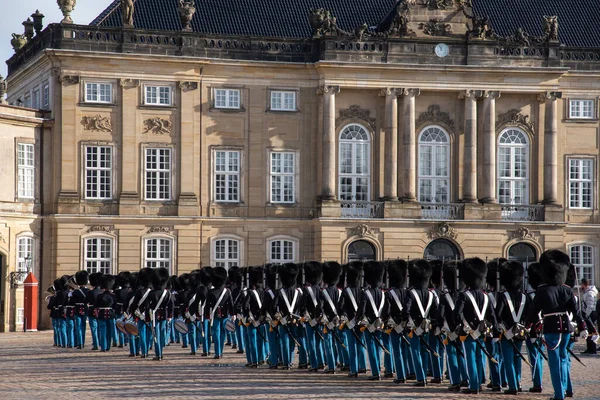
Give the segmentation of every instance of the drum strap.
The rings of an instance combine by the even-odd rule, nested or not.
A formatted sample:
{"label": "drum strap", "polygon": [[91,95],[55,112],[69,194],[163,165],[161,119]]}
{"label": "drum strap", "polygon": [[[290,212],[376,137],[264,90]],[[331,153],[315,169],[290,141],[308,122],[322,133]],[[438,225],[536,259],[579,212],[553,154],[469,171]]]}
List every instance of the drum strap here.
{"label": "drum strap", "polygon": [[452,312],[454,310],[455,306],[454,302],[450,294],[451,293],[445,293],[445,297],[448,304]]}
{"label": "drum strap", "polygon": [[211,321],[214,319],[214,315],[216,311],[216,310],[220,305],[226,293],[227,291],[228,293],[228,289],[224,288],[214,307],[211,311],[210,315],[210,319]]}
{"label": "drum strap", "polygon": [[196,298],[196,294],[195,293],[188,303],[188,308],[193,304]]}
{"label": "drum strap", "polygon": [[355,312],[358,310],[358,306],[355,298],[350,288],[349,287],[345,289],[351,302],[354,310]]}
{"label": "drum strap", "polygon": [[260,299],[258,292],[256,290],[252,290],[252,294],[253,293],[259,307],[259,309],[262,309],[262,301]]}
{"label": "drum strap", "polygon": [[311,286],[307,286],[307,290],[310,296],[314,307],[316,308],[317,306],[317,302],[316,297],[314,291],[313,291]]}
{"label": "drum strap", "polygon": [[525,294],[522,294],[521,303],[519,307],[519,309],[517,313],[515,313],[515,309],[511,298],[509,293],[508,292],[504,292],[505,297],[506,297],[509,309],[511,313],[511,315],[513,319],[513,323],[516,324],[520,323],[522,315],[524,310],[526,297]]}
{"label": "drum strap", "polygon": [[395,290],[391,290],[390,293],[400,312],[404,311],[403,310],[403,307],[397,294]]}
{"label": "drum strap", "polygon": [[275,297],[275,295],[271,289],[270,288],[267,292],[271,297],[273,300]]}
{"label": "drum strap", "polygon": [[168,292],[167,290],[163,290],[163,292],[156,306],[153,311],[153,314],[156,314],[157,311],[160,307],[165,297]]}
{"label": "drum strap", "polygon": [[139,301],[137,305],[138,309],[139,308],[141,304],[145,301],[149,294],[151,290],[151,289],[148,288],[142,297]]}

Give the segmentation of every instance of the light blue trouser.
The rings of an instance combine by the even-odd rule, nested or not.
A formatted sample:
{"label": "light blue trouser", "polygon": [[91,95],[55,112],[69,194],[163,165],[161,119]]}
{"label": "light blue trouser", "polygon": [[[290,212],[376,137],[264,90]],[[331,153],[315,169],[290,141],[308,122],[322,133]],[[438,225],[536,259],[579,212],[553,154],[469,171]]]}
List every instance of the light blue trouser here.
{"label": "light blue trouser", "polygon": [[164,338],[166,337],[166,320],[161,320],[159,321],[155,321],[155,332],[156,336],[154,339],[154,349],[156,357],[163,357]]}
{"label": "light blue trouser", "polygon": [[322,352],[321,340],[319,336],[315,332],[316,329],[320,329],[317,324],[314,328],[310,324],[306,324],[306,342],[310,364],[311,368],[316,369],[319,364],[318,360],[323,359]]}
{"label": "light blue trouser", "polygon": [[348,348],[350,373],[355,374],[358,372],[358,354],[362,346],[358,343],[356,338],[349,328],[345,328],[344,331]]}
{"label": "light blue trouser", "polygon": [[403,342],[401,343],[403,355],[405,356],[403,361],[405,366],[405,370],[407,374],[408,375],[413,375],[415,374],[414,369],[414,365],[412,361],[412,354],[411,349],[409,345]]}
{"label": "light blue trouser", "polygon": [[377,346],[375,338],[381,339],[381,332],[377,331],[370,333],[368,330],[364,332],[366,340],[367,351],[372,374],[372,376],[379,376],[381,371],[381,367],[380,348]]}
{"label": "light blue trouser", "polygon": [[129,349],[130,355],[139,355],[140,351],[140,345],[139,336],[137,336],[129,335]]}
{"label": "light blue trouser", "polygon": [[394,374],[393,354],[391,346],[391,339],[390,335],[385,332],[381,332],[381,336],[382,342],[385,347],[389,352],[390,354],[383,352],[384,364],[384,374]]}
{"label": "light blue trouser", "polygon": [[92,347],[93,349],[97,349],[99,345],[98,338],[98,319],[94,317],[90,316],[88,318],[92,341]]}
{"label": "light blue trouser", "polygon": [[333,340],[333,334],[331,331],[327,331],[327,333],[323,333],[324,339],[323,343],[324,353],[327,364],[329,370],[335,370],[336,365],[335,361],[334,352],[333,345],[334,347]]}
{"label": "light blue trouser", "polygon": [[[456,385],[461,384],[462,378],[459,366],[459,358],[461,359],[463,358],[459,355],[454,343],[449,342],[445,349],[446,353],[447,366],[451,385]],[[459,343],[455,345],[460,345]]]}
{"label": "light blue trouser", "polygon": [[258,342],[257,337],[258,336],[257,332],[257,328],[251,323],[247,328],[247,334],[248,340],[246,349],[247,357],[249,359],[248,363],[257,364],[259,360]]}
{"label": "light blue trouser", "polygon": [[279,361],[280,346],[279,341],[279,336],[276,330],[278,328],[268,328],[268,336],[270,347],[269,364],[272,366],[277,366]]}
{"label": "light blue trouser", "polygon": [[281,357],[284,367],[290,367],[294,360],[294,351],[295,345],[294,341],[290,337],[287,329],[291,329],[291,327],[285,327],[281,325],[278,326],[280,337]]}
{"label": "light blue trouser", "polygon": [[428,341],[429,345],[438,353],[440,357],[436,357],[434,354],[424,353],[423,354],[428,356],[431,367],[431,371],[434,378],[440,379],[444,378],[442,376],[444,368],[443,369],[443,364],[445,349],[444,347],[436,335],[432,332],[429,333]]}
{"label": "light blue trouser", "polygon": [[[529,361],[532,366],[531,369],[533,386],[541,388],[542,387],[543,371],[543,358],[537,346],[529,341],[526,342],[527,348]],[[539,342],[542,349],[544,348],[542,343]]]}
{"label": "light blue trouser", "polygon": [[148,354],[151,336],[151,331],[147,326],[145,320],[138,320],[138,332],[140,348],[141,355],[147,356]]}
{"label": "light blue trouser", "polygon": [[236,338],[236,342],[238,350],[240,350],[244,351],[245,349],[245,344],[243,332],[244,326],[237,323],[236,324],[236,329],[235,334]]}
{"label": "light blue trouser", "polygon": [[[501,353],[503,360],[502,364],[507,380],[509,390],[517,390],[518,387],[521,380],[520,372],[521,368],[519,368],[517,364],[521,364],[521,358],[516,353],[509,340],[502,338],[500,342]],[[523,342],[522,340],[515,340],[513,342],[519,351],[521,351]]]}
{"label": "light blue trouser", "polygon": [[75,318],[75,345],[84,347],[85,343],[86,319],[87,317],[84,315],[76,315]]}
{"label": "light blue trouser", "polygon": [[469,388],[473,390],[479,390],[483,378],[480,373],[480,366],[484,364],[481,355],[482,352],[472,336],[468,335],[463,344],[463,353],[465,356],[466,366],[469,383]]}
{"label": "light blue trouser", "polygon": [[[498,342],[494,342],[488,338],[484,343],[487,350],[498,362],[497,364],[488,359],[489,373],[491,382],[493,386],[500,386],[504,383],[506,379],[503,365],[504,355],[501,351],[501,344]],[[506,344],[510,346],[510,342]],[[505,379],[502,379],[503,376]]]}
{"label": "light blue trouser", "polygon": [[53,331],[53,336],[54,344],[55,346],[59,346],[59,339],[58,328],[57,319],[55,318],[51,318],[52,325]]}
{"label": "light blue trouser", "polygon": [[197,329],[195,320],[194,322],[193,322],[188,322],[187,325],[188,329],[188,333],[187,335],[183,335],[184,337],[184,346],[187,346],[188,340],[191,348],[191,352],[194,353],[197,351]]}
{"label": "light blue trouser", "polygon": [[204,335],[203,342],[202,340],[203,353],[210,353],[211,344],[212,340],[211,338],[210,321],[207,317],[202,322],[202,327]]}
{"label": "light blue trouser", "polygon": [[214,344],[215,356],[222,356],[226,337],[225,323],[227,319],[225,318],[219,318],[215,317],[212,322],[212,329],[211,331]]}
{"label": "light blue trouser", "polygon": [[67,347],[67,337],[66,320],[63,318],[59,318],[57,319],[57,323],[59,338],[59,345],[63,347]]}
{"label": "light blue trouser", "polygon": [[[302,326],[291,327],[292,332],[300,344],[298,351],[299,365],[308,365],[308,355],[306,349],[306,341],[305,328]],[[292,340],[292,342],[295,348],[295,344]]]}
{"label": "light blue trouser", "polygon": [[396,379],[406,379],[406,375],[405,370],[403,359],[404,359],[403,354],[402,344],[403,342],[400,334],[393,330],[390,335],[391,351],[394,364]]}
{"label": "light blue trouser", "polygon": [[548,361],[552,383],[554,390],[554,399],[564,399],[565,392],[567,391],[570,363],[567,349],[569,345],[570,338],[570,334],[545,333],[545,338],[548,354]]}
{"label": "light blue trouser", "polygon": [[75,322],[74,318],[67,318],[65,321],[66,326],[67,344],[66,342],[67,347],[73,347],[75,343]]}
{"label": "light blue trouser", "polygon": [[110,350],[112,341],[113,340],[114,322],[113,324],[114,319],[98,319],[98,332],[100,345],[100,349],[104,351]]}
{"label": "light blue trouser", "polygon": [[[421,341],[418,335],[413,332],[412,337],[408,336],[408,340],[410,344],[413,366],[417,381],[420,382],[426,381],[425,363],[423,361],[423,354],[421,348]],[[423,339],[427,341],[427,336],[423,334]]]}

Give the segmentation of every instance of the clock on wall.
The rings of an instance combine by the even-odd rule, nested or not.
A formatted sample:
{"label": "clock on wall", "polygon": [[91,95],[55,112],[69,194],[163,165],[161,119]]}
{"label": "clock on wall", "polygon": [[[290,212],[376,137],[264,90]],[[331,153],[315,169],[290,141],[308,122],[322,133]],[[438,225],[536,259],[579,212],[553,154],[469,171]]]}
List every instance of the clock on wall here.
{"label": "clock on wall", "polygon": [[448,45],[444,43],[440,43],[435,46],[435,53],[438,57],[443,58],[449,55],[449,47]]}

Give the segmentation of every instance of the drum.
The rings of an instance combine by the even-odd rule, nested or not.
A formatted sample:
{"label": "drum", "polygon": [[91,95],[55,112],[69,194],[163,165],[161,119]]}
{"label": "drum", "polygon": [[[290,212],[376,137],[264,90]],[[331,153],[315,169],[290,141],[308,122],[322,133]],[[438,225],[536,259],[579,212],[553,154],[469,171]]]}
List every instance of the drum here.
{"label": "drum", "polygon": [[127,333],[133,336],[138,336],[139,330],[138,332],[138,327],[133,317],[130,317],[124,324],[124,328]]}
{"label": "drum", "polygon": [[176,319],[174,323],[174,326],[177,331],[181,334],[186,335],[184,334],[188,334],[189,330],[188,326],[184,319],[180,317],[181,318]]}
{"label": "drum", "polygon": [[125,328],[125,319],[124,317],[117,320],[116,321],[116,328],[122,333],[126,335],[130,334],[129,333]]}
{"label": "drum", "polygon": [[229,332],[235,332],[236,328],[235,322],[228,318],[225,324],[225,329]]}

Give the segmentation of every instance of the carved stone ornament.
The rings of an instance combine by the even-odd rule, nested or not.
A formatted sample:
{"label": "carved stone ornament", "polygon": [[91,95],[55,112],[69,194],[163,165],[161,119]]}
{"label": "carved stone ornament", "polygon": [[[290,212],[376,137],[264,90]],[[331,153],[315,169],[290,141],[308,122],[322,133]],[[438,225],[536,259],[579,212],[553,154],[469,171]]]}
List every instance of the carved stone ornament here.
{"label": "carved stone ornament", "polygon": [[10,42],[12,46],[14,51],[16,52],[23,48],[27,43],[28,41],[27,37],[23,34],[12,33],[12,38]]}
{"label": "carved stone ornament", "polygon": [[131,88],[138,87],[140,84],[140,80],[138,79],[122,78],[124,79],[120,79],[119,82],[120,86],[124,88]]}
{"label": "carved stone ornament", "polygon": [[57,76],[59,83],[67,85],[73,85],[79,83],[80,78],[78,77],[80,76],[72,75],[67,75],[60,73]]}
{"label": "carved stone ornament", "polygon": [[179,88],[184,91],[190,91],[197,90],[198,88],[198,82],[188,81],[181,81],[183,82],[179,82]]}
{"label": "carved stone ornament", "polygon": [[422,30],[424,34],[432,36],[450,36],[452,33],[451,29],[451,25],[434,18],[425,23],[421,23],[418,28]]}
{"label": "carved stone ornament", "polygon": [[456,239],[457,235],[458,235],[455,229],[445,222],[440,222],[431,228],[427,233],[427,237],[430,239],[445,238]]}
{"label": "carved stone ornament", "polygon": [[174,231],[174,227],[172,226],[152,226],[147,228],[147,233],[171,233]]}
{"label": "carved stone ornament", "polygon": [[0,242],[5,243],[6,243],[6,241],[2,233],[0,233]]}
{"label": "carved stone ornament", "polygon": [[339,93],[340,91],[340,87],[338,86],[323,85],[323,86],[318,87],[316,92],[318,95],[335,94]]}
{"label": "carved stone ornament", "polygon": [[341,35],[352,36],[350,33],[342,30],[337,26],[337,19],[331,13],[331,12],[322,8],[313,8],[309,10],[309,21],[312,28],[313,38],[320,38],[324,36],[336,36]]}
{"label": "carved stone ornament", "polygon": [[114,231],[114,226],[112,225],[91,225],[87,230],[87,232],[98,232],[109,233]]}
{"label": "carved stone ornament", "polygon": [[543,24],[544,36],[546,41],[559,41],[558,34],[558,16],[543,16],[544,19]]}
{"label": "carved stone ornament", "polygon": [[443,123],[452,130],[456,129],[455,128],[455,122],[450,118],[449,114],[441,111],[439,105],[430,105],[427,112],[422,113],[416,121],[416,125],[419,126],[429,123]]}
{"label": "carved stone ornament", "polygon": [[165,119],[158,117],[153,118],[145,119],[144,123],[145,131],[142,133],[151,133],[157,135],[166,135],[170,136],[172,133],[172,123],[170,119]]}
{"label": "carved stone ornament", "polygon": [[506,125],[520,125],[524,126],[528,128],[532,131],[534,130],[534,125],[527,115],[522,114],[520,110],[516,109],[512,109],[507,112],[503,114],[498,115],[496,122],[496,129]]}
{"label": "carved stone ornament", "polygon": [[388,29],[385,33],[390,36],[394,36],[403,37],[414,35],[414,31],[409,28],[408,25],[411,20],[411,13],[409,8],[409,4],[406,0],[405,2],[398,3],[396,7],[395,14]]}
{"label": "carved stone ornament", "polygon": [[542,103],[548,101],[554,101],[558,99],[562,98],[562,92],[557,92],[547,91],[549,92],[544,92],[538,95],[538,101]]}
{"label": "carved stone ornament", "polygon": [[535,240],[535,235],[528,228],[524,227],[521,227],[509,233],[509,239],[526,240]]}
{"label": "carved stone ornament", "polygon": [[195,0],[180,0],[178,10],[183,31],[193,31],[190,25],[194,15],[196,11],[195,4]]}
{"label": "carved stone ornament", "polygon": [[133,15],[134,17],[134,0],[121,0],[122,18],[122,26],[126,28],[130,28],[134,26]]}
{"label": "carved stone ornament", "polygon": [[71,13],[76,5],[76,0],[57,0],[57,3],[62,13],[64,18],[61,22],[63,24],[71,24],[74,22],[73,21],[71,17]]}
{"label": "carved stone ornament", "polygon": [[85,130],[91,131],[104,132],[112,132],[112,125],[111,120],[109,116],[96,115],[94,116],[83,116],[81,122]]}
{"label": "carved stone ornament", "polygon": [[364,122],[373,130],[375,130],[376,118],[370,116],[371,111],[367,109],[364,109],[357,105],[352,105],[347,109],[343,109],[339,111],[339,115],[336,119],[336,125],[340,124],[343,120],[359,120]]}
{"label": "carved stone ornament", "polygon": [[361,224],[351,230],[350,232],[353,236],[357,236],[361,238],[363,238],[369,236],[373,236],[375,235],[373,231],[365,224]]}
{"label": "carved stone ornament", "polygon": [[433,10],[444,10],[453,8],[455,4],[455,0],[422,0],[422,4],[423,6]]}

